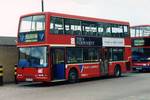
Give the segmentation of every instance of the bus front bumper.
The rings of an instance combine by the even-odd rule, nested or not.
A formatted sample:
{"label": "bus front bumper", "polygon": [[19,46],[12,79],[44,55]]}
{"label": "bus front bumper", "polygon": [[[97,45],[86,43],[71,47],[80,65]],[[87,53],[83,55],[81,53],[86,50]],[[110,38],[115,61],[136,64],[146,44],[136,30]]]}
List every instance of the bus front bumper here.
{"label": "bus front bumper", "polygon": [[132,66],[133,71],[134,70],[143,71],[150,71],[150,66]]}
{"label": "bus front bumper", "polygon": [[48,76],[35,76],[37,75],[30,77],[25,76],[27,75],[17,75],[17,81],[22,82],[48,82],[49,80]]}

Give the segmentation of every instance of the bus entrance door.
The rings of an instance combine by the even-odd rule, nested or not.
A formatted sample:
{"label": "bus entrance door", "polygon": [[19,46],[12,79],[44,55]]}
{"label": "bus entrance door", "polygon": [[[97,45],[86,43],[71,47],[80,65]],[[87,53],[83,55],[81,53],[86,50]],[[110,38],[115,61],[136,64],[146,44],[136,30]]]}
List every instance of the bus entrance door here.
{"label": "bus entrance door", "polygon": [[109,60],[108,57],[109,57],[108,53],[109,55],[108,48],[103,48],[101,52],[101,66],[100,64],[101,75],[107,75],[108,73]]}
{"label": "bus entrance door", "polygon": [[52,60],[52,74],[53,78],[51,79],[56,80],[60,80],[65,79],[65,67],[64,52],[64,48],[54,48],[51,50]]}

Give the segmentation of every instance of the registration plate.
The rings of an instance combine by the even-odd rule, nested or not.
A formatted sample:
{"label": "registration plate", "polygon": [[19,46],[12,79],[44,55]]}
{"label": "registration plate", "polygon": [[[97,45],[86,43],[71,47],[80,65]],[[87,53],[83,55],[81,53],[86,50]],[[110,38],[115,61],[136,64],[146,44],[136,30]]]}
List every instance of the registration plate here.
{"label": "registration plate", "polygon": [[26,78],[26,81],[30,81],[30,82],[34,80],[31,78]]}

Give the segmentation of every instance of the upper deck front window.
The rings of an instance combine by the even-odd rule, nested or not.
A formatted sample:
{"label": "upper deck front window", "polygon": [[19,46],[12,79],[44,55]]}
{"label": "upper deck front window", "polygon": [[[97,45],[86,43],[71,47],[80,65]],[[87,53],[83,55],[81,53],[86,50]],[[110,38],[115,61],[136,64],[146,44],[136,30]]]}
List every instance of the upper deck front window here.
{"label": "upper deck front window", "polygon": [[135,27],[131,27],[131,37],[141,37],[150,36],[150,26],[133,26]]}
{"label": "upper deck front window", "polygon": [[31,16],[23,17],[21,20],[20,24],[19,37],[19,42],[37,42],[42,41],[44,40],[45,24],[45,16],[43,15],[34,15],[36,16]]}

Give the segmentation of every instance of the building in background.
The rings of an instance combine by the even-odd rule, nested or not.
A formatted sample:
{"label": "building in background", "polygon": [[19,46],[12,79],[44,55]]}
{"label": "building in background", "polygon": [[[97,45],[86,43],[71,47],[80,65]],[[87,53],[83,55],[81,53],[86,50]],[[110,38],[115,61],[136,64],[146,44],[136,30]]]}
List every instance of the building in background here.
{"label": "building in background", "polygon": [[4,77],[3,79],[5,83],[13,82],[14,80],[14,66],[17,62],[17,58],[18,58],[17,54],[16,41],[16,37],[0,37],[0,65],[2,65],[4,69]]}

